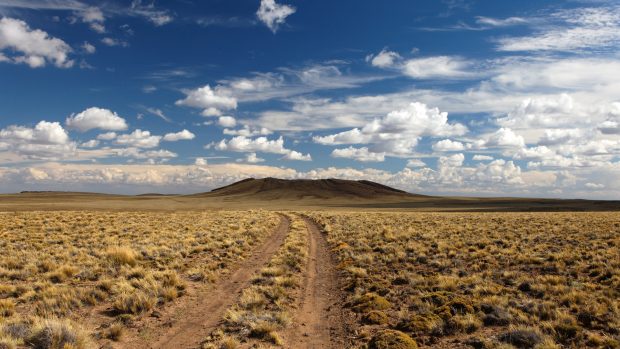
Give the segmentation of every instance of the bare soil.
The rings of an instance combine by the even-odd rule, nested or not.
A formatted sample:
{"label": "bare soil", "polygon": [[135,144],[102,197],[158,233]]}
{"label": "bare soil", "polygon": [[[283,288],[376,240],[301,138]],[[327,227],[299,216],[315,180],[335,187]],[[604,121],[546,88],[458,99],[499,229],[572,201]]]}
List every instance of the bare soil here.
{"label": "bare soil", "polygon": [[299,307],[292,327],[284,335],[287,348],[299,349],[330,348],[340,348],[351,347],[347,324],[352,322],[347,320],[347,310],[342,307],[344,300],[341,290],[341,285],[336,265],[326,240],[315,223],[308,218],[304,217],[309,235],[309,255],[306,266],[306,270],[299,299]]}

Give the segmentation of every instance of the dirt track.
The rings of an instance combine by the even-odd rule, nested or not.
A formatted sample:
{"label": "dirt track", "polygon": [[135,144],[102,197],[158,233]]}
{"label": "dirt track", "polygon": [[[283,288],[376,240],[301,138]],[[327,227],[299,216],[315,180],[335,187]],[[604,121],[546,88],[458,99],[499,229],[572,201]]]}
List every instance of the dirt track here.
{"label": "dirt track", "polygon": [[190,290],[186,300],[170,313],[168,318],[151,324],[152,328],[141,328],[140,332],[148,335],[131,336],[119,344],[124,348],[199,348],[201,344],[220,322],[226,309],[234,303],[243,289],[248,286],[251,277],[263,267],[282,244],[289,231],[290,220],[282,215],[282,221],[273,235],[249,258],[240,263],[234,272],[213,286]]}
{"label": "dirt track", "polygon": [[337,271],[326,240],[322,235],[315,223],[309,219],[304,218],[309,235],[309,256],[306,267],[306,271],[301,291],[298,310],[292,328],[284,334],[287,343],[286,347],[295,349],[342,348],[347,347],[346,323],[342,307],[342,302]]}

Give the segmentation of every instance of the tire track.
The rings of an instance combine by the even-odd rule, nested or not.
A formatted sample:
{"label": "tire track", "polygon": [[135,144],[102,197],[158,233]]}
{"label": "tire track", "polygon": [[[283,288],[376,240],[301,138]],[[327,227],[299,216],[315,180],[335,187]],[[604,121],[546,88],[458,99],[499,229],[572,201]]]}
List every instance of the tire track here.
{"label": "tire track", "polygon": [[249,258],[241,262],[237,267],[235,272],[223,279],[213,287],[206,287],[198,290],[184,303],[176,311],[175,319],[163,324],[159,324],[158,328],[141,329],[152,334],[157,338],[142,339],[134,338],[128,342],[122,343],[123,347],[140,348],[175,348],[199,348],[204,340],[217,326],[222,320],[224,313],[236,300],[243,289],[249,285],[251,277],[263,267],[283,243],[289,232],[290,222],[288,217],[281,215],[281,223],[272,236]]}
{"label": "tire track", "polygon": [[345,327],[344,314],[341,305],[341,296],[337,271],[326,240],[315,223],[310,219],[303,216],[304,221],[308,230],[309,257],[306,266],[306,272],[301,290],[299,307],[294,321],[294,325],[285,335],[288,344],[287,348],[299,349],[342,348],[346,347],[348,342]]}

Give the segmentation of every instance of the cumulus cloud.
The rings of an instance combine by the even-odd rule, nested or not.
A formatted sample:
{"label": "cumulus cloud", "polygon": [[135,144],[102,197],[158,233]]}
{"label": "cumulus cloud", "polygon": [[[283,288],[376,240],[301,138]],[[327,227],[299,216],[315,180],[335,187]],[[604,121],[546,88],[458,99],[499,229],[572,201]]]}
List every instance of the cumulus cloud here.
{"label": "cumulus cloud", "polygon": [[406,156],[411,155],[420,138],[424,136],[435,137],[457,135],[464,135],[468,129],[460,123],[448,123],[448,114],[436,108],[429,108],[423,103],[412,103],[406,108],[393,111],[381,118],[376,119],[362,127],[339,133],[325,136],[316,136],[312,139],[317,143],[327,145],[350,144],[369,144],[369,151],[376,153],[384,153],[390,156]]}
{"label": "cumulus cloud", "polygon": [[265,24],[273,33],[276,33],[279,28],[279,26],[285,23],[286,18],[296,12],[295,7],[289,5],[276,3],[275,0],[261,0],[260,6],[256,14],[259,20]]}
{"label": "cumulus cloud", "polygon": [[53,122],[41,121],[33,128],[22,126],[12,125],[0,130],[0,147],[5,150],[30,159],[57,159],[72,156],[77,149],[77,145],[71,141],[68,134],[58,122]]}
{"label": "cumulus cloud", "polygon": [[100,142],[99,140],[94,139],[83,143],[79,145],[84,148],[94,148],[99,146]]}
{"label": "cumulus cloud", "polygon": [[208,163],[207,159],[200,157],[199,157],[195,159],[195,165],[198,166],[206,166]]}
{"label": "cumulus cloud", "polygon": [[525,141],[523,137],[517,134],[509,128],[500,128],[495,132],[489,135],[482,140],[480,140],[475,144],[479,147],[484,148],[490,147],[507,148],[523,148],[525,145]]}
{"label": "cumulus cloud", "polygon": [[97,137],[98,140],[102,140],[107,141],[114,140],[117,136],[118,135],[114,132],[106,132],[108,133],[99,134]]}
{"label": "cumulus cloud", "polygon": [[231,116],[222,116],[218,118],[218,124],[223,127],[229,128],[231,127],[235,127],[237,123],[235,118]]}
{"label": "cumulus cloud", "polygon": [[[5,17],[0,19],[0,61],[5,61],[19,64],[20,63],[26,64],[33,68],[44,67],[47,63],[51,63],[57,67],[66,68],[72,67],[75,62],[68,57],[72,51],[71,47],[61,39],[55,38],[50,36],[44,31],[36,29],[31,29],[26,22],[16,19]],[[1,52],[6,50],[10,52]]]}
{"label": "cumulus cloud", "polygon": [[153,148],[158,146],[162,138],[161,136],[151,135],[150,131],[138,129],[133,132],[129,134],[122,134],[117,136],[115,142],[117,144],[131,147],[142,148]]}
{"label": "cumulus cloud", "polygon": [[113,131],[119,131],[126,130],[128,126],[125,119],[119,116],[114,112],[107,109],[95,107],[91,107],[77,114],[73,114],[66,119],[65,123],[67,127],[81,132],[85,132],[93,129],[97,129]]}
{"label": "cumulus cloud", "polygon": [[185,91],[186,96],[184,99],[176,101],[176,105],[203,109],[202,116],[219,116],[222,114],[222,110],[229,110],[237,108],[237,100],[233,97],[228,95],[222,90],[217,88],[213,89],[212,89],[209,84],[194,90]]}
{"label": "cumulus cloud", "polygon": [[54,122],[40,121],[34,128],[30,128],[22,126],[10,126],[4,129],[0,130],[0,139],[6,141],[29,142],[41,144],[64,144],[69,141],[69,137],[67,133],[58,122]]}
{"label": "cumulus cloud", "polygon": [[462,143],[457,141],[453,141],[449,139],[444,139],[433,144],[432,149],[435,151],[444,152],[457,151],[461,151],[465,149],[465,145]]}
{"label": "cumulus cloud", "polygon": [[164,141],[173,142],[174,142],[182,140],[191,140],[195,138],[195,135],[191,132],[185,129],[181,131],[176,133],[170,133],[166,134],[163,138]]}
{"label": "cumulus cloud", "polygon": [[103,11],[99,7],[91,7],[85,8],[76,12],[76,15],[85,23],[89,24],[90,28],[95,31],[99,33],[105,33],[106,29],[104,23],[105,19]]}
{"label": "cumulus cloud", "polygon": [[383,68],[389,68],[397,66],[402,59],[402,58],[397,52],[386,50],[388,49],[383,49],[381,52],[375,55],[370,55],[366,57],[366,61],[371,63],[371,65],[376,67]]}
{"label": "cumulus cloud", "polygon": [[385,153],[378,153],[370,152],[367,147],[356,148],[351,146],[347,148],[338,149],[332,150],[331,156],[337,158],[346,158],[351,159],[362,162],[383,162],[385,159]]}
{"label": "cumulus cloud", "polygon": [[248,153],[245,158],[245,162],[252,163],[257,163],[264,162],[265,160],[265,159],[258,157],[256,153]]}
{"label": "cumulus cloud", "polygon": [[516,108],[505,117],[498,119],[498,123],[504,126],[516,128],[547,127],[556,127],[561,126],[567,123],[578,122],[582,115],[575,110],[573,98],[567,94],[562,94],[558,96],[527,98]]}
{"label": "cumulus cloud", "polygon": [[283,159],[287,160],[302,161],[312,161],[312,158],[310,154],[305,154],[292,150],[291,150],[284,155]]}
{"label": "cumulus cloud", "polygon": [[307,161],[311,160],[311,156],[308,154],[305,155],[290,149],[285,148],[283,136],[278,138],[279,139],[270,140],[266,137],[259,137],[254,139],[243,136],[237,136],[227,140],[222,140],[218,143],[214,145],[214,148],[221,151],[227,151],[253,153],[258,152],[280,154],[284,155],[284,159],[291,160],[298,160]]}

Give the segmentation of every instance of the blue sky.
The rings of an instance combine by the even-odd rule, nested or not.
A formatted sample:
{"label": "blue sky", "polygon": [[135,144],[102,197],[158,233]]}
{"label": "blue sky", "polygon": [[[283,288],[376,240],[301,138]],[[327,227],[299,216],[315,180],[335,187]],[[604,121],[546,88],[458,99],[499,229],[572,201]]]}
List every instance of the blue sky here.
{"label": "blue sky", "polygon": [[369,179],[424,194],[501,195],[618,199],[620,189],[620,5],[614,1],[387,1],[248,0],[230,1],[129,1],[89,2],[78,0],[0,0],[0,191],[41,190],[82,190],[121,193],[159,192],[170,193],[198,192],[249,177]]}

